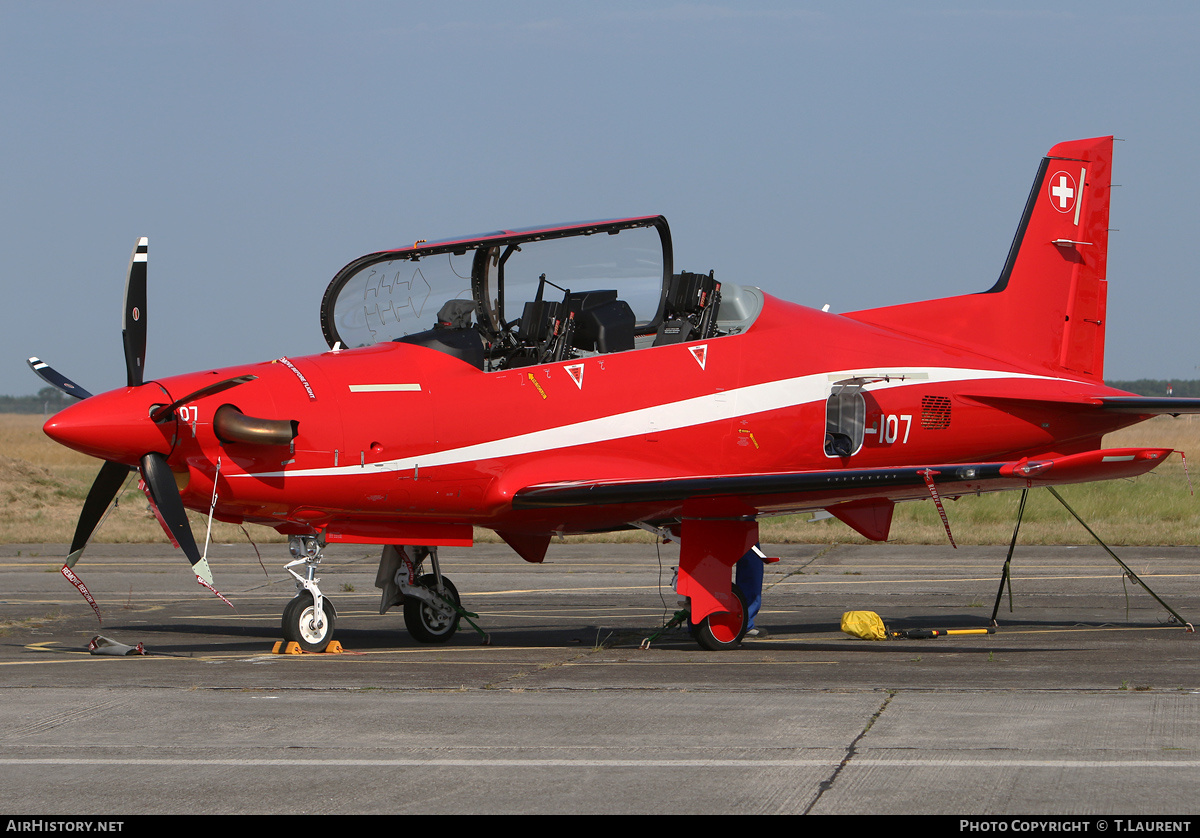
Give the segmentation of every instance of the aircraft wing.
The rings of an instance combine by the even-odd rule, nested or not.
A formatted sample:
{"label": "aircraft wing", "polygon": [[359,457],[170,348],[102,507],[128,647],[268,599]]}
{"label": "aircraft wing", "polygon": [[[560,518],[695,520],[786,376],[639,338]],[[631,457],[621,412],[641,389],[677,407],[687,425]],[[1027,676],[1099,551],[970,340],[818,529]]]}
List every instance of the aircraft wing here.
{"label": "aircraft wing", "polygon": [[842,494],[858,494],[865,489],[883,496],[893,490],[926,485],[921,472],[931,469],[938,484],[948,481],[938,479],[938,474],[948,477],[949,482],[964,480],[969,475],[974,479],[999,478],[1003,463],[965,465],[817,471],[690,477],[647,480],[580,482],[534,485],[518,491],[513,500],[513,508],[522,509],[639,503],[658,501],[676,501],[722,496],[763,497],[802,494],[819,494],[833,499]]}
{"label": "aircraft wing", "polygon": [[963,464],[953,464],[730,475],[706,475],[659,479],[579,481],[531,485],[514,493],[514,509],[538,509],[616,505],[661,508],[665,504],[720,498],[736,499],[753,510],[802,511],[829,507],[843,502],[873,498],[900,500],[929,497],[928,476],[943,496],[1018,489],[1036,485],[1065,484],[1135,476],[1150,471],[1172,453],[1173,449],[1126,448],[1091,451],[1079,454],[1034,460]]}

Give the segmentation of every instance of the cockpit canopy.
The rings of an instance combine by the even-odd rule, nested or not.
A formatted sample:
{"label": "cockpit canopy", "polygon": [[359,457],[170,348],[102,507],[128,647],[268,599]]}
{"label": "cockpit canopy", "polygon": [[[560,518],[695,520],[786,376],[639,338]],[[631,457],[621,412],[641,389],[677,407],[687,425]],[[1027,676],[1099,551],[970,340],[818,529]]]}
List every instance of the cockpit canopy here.
{"label": "cockpit canopy", "polygon": [[446,352],[487,371],[714,336],[721,292],[711,274],[673,274],[671,241],[666,219],[662,215],[500,231],[466,238],[417,243],[411,248],[369,254],[344,267],[328,285],[321,307],[321,325],[329,347],[353,348],[389,341],[419,344]]}
{"label": "cockpit canopy", "polygon": [[496,337],[523,314],[523,305],[539,295],[549,299],[555,287],[574,291],[613,290],[631,306],[640,325],[648,328],[660,316],[665,278],[671,274],[670,234],[664,217],[655,216],[493,232],[468,238],[416,243],[412,248],[369,254],[348,265],[331,281],[321,308],[322,329],[329,344],[357,347],[400,338],[432,328],[437,311],[449,300],[469,300],[481,330]]}

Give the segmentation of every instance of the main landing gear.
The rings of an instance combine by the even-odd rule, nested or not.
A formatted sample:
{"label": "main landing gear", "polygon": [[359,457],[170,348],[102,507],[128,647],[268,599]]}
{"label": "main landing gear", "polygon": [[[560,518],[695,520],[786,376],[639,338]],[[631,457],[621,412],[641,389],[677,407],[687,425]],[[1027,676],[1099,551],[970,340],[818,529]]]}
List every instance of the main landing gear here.
{"label": "main landing gear", "polygon": [[[386,545],[383,549],[375,586],[383,589],[379,612],[383,614],[394,606],[402,605],[406,629],[415,641],[428,644],[443,643],[452,638],[458,629],[462,612],[459,595],[454,584],[440,573],[436,547]],[[433,573],[422,573],[427,558]]]}
{"label": "main landing gear", "polygon": [[[702,648],[711,651],[738,649],[749,627],[749,608],[741,589],[729,581],[733,566],[753,548],[760,558],[763,554],[757,550],[758,526],[754,518],[710,519],[688,516],[689,505],[685,504],[685,515],[680,527],[667,529],[640,523],[634,524],[660,537],[680,544],[680,561],[672,585],[681,599],[681,608],[663,630],[686,623],[691,635]],[[659,635],[655,635],[643,641],[644,648]]]}
{"label": "main landing gear", "polygon": [[687,597],[692,635],[702,648],[712,651],[723,651],[738,648],[748,628],[749,619],[747,603],[739,588],[730,582],[733,567],[758,541],[758,524],[754,518],[727,518],[703,517],[713,513],[702,504],[685,503],[683,520],[680,527],[680,560],[676,590],[680,596]]}
{"label": "main landing gear", "polygon": [[734,602],[732,610],[710,614],[698,624],[689,623],[692,636],[701,647],[710,651],[723,651],[738,648],[748,628],[748,611],[745,599],[739,588],[734,584],[731,590]]}

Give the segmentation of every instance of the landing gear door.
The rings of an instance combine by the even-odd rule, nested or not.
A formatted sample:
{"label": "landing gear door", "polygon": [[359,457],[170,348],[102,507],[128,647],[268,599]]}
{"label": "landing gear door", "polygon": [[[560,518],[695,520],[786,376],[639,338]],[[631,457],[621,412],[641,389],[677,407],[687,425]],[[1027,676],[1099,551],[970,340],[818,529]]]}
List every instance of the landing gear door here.
{"label": "landing gear door", "polygon": [[863,445],[866,414],[866,404],[863,392],[863,383],[833,384],[827,401],[824,451],[826,456],[832,458],[847,458],[858,452]]}

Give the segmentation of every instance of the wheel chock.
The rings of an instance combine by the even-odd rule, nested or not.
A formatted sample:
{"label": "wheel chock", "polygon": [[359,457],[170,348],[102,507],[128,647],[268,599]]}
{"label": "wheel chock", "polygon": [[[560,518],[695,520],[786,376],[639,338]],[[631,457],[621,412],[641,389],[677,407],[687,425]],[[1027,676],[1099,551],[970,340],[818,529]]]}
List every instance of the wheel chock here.
{"label": "wheel chock", "polygon": [[[305,654],[298,643],[294,641],[290,641],[285,644],[283,641],[276,641],[272,650],[272,654],[281,654],[296,655]],[[322,654],[340,654],[344,651],[342,646],[339,641],[332,640]]]}

